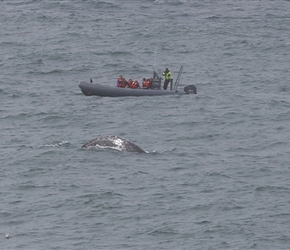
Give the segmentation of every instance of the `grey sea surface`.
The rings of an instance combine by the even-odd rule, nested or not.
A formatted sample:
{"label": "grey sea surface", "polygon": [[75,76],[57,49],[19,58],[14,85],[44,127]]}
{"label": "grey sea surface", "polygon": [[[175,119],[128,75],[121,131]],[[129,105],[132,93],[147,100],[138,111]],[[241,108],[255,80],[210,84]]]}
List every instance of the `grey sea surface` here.
{"label": "grey sea surface", "polygon": [[[91,249],[180,249],[184,250],[199,249],[251,249],[276,250],[289,249],[290,243],[290,86],[290,1],[184,0],[62,0],[1,0],[0,5],[0,161],[0,250]],[[199,94],[182,96],[104,98],[84,96],[78,87],[79,81],[91,79],[95,82],[114,86],[120,73],[126,78],[142,79],[151,75],[155,69],[160,75],[167,66],[176,78],[181,63],[184,67],[179,88],[195,83]],[[105,149],[81,149],[84,143],[97,136],[117,135],[133,142],[150,153],[142,154]],[[5,239],[5,233],[9,233],[10,239]]]}

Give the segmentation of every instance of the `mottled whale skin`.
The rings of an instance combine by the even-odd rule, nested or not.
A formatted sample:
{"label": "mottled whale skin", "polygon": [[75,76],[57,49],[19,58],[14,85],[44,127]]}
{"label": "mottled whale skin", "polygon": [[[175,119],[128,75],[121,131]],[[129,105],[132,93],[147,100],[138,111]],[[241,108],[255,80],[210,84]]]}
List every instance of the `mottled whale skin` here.
{"label": "mottled whale skin", "polygon": [[125,152],[132,152],[141,153],[145,153],[147,152],[135,144],[125,139],[121,138],[117,136],[102,136],[89,141],[82,146],[82,148],[89,148],[93,147],[108,148],[114,149]]}

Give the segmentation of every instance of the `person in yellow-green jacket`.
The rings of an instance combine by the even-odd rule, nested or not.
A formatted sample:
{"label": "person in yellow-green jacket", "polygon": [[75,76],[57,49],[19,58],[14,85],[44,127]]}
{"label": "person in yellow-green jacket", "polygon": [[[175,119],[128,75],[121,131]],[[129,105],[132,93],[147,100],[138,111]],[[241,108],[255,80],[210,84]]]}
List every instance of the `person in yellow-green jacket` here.
{"label": "person in yellow-green jacket", "polygon": [[167,67],[164,72],[161,74],[165,77],[164,86],[163,84],[163,89],[166,90],[168,86],[169,83],[172,79],[171,73]]}

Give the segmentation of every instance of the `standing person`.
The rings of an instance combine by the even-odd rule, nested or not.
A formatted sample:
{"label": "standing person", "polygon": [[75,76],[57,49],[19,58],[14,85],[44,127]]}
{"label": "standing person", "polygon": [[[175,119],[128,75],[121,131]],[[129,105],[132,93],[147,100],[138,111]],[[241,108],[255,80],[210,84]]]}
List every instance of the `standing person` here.
{"label": "standing person", "polygon": [[170,81],[172,80],[171,73],[167,67],[164,72],[161,74],[165,77],[164,86],[163,84],[163,89],[166,90]]}

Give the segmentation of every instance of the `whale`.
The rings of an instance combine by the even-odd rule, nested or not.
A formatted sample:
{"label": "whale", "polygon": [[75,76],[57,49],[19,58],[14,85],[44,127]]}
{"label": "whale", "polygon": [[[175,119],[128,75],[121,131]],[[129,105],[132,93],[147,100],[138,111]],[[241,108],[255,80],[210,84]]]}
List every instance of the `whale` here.
{"label": "whale", "polygon": [[91,148],[95,147],[104,148],[108,148],[113,149],[124,152],[125,152],[146,153],[148,153],[147,152],[137,145],[132,142],[128,140],[115,135],[112,135],[108,136],[104,136],[98,137],[87,142],[81,147],[84,148]]}

